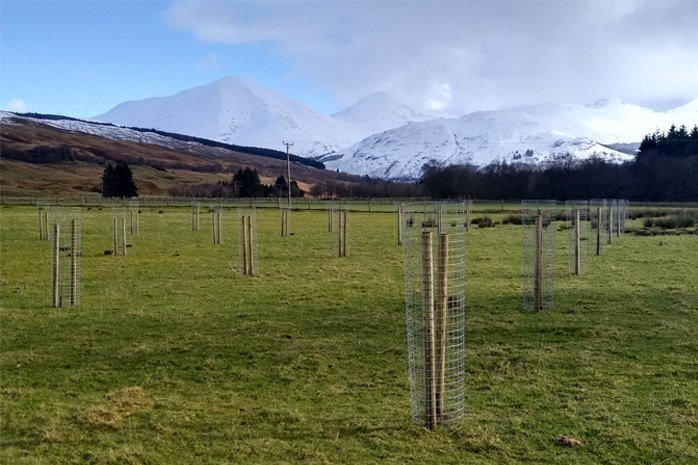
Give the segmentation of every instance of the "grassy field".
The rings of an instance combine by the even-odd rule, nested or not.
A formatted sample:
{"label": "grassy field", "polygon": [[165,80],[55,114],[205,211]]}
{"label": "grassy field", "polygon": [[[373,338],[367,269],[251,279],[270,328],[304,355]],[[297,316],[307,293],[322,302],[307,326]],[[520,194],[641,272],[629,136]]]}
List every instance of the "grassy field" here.
{"label": "grassy field", "polygon": [[[535,314],[522,313],[520,226],[504,225],[467,232],[466,406],[463,426],[430,432],[410,422],[401,248],[394,244],[394,214],[359,212],[352,214],[352,257],[336,258],[334,235],[326,232],[326,215],[320,211],[292,212],[291,237],[280,238],[278,210],[258,209],[260,277],[245,277],[238,274],[234,209],[224,211],[224,245],[212,246],[205,214],[200,232],[191,232],[189,208],[143,208],[139,231],[126,258],[104,255],[111,247],[110,210],[83,209],[82,262],[82,302],[78,308],[48,308],[48,243],[37,240],[36,210],[29,207],[0,207],[0,411],[0,464],[268,464],[275,463],[420,464],[698,464],[698,236],[624,236],[602,257],[589,257],[586,277],[567,277],[564,231],[558,233],[555,308]],[[559,435],[577,438],[582,444],[571,449],[554,443]],[[498,221],[504,214],[488,214]]]}

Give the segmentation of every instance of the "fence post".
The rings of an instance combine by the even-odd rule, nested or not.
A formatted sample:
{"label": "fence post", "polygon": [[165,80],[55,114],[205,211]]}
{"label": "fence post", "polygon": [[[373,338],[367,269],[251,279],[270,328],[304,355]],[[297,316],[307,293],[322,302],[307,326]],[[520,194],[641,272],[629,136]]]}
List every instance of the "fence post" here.
{"label": "fence post", "polygon": [[424,313],[423,319],[425,326],[424,330],[425,373],[425,417],[426,427],[431,430],[435,429],[437,424],[436,411],[435,361],[434,357],[435,347],[434,304],[433,267],[432,244],[432,235],[431,231],[423,231],[422,236],[422,293]]}
{"label": "fence post", "polygon": [[543,249],[544,245],[543,240],[543,214],[541,210],[539,210],[535,219],[535,255],[534,278],[534,310],[538,311],[543,309],[543,292],[544,258]]}
{"label": "fence post", "polygon": [[71,238],[70,261],[70,287],[71,291],[70,296],[70,305],[72,306],[77,305],[78,285],[78,266],[77,262],[78,258],[77,250],[78,244],[78,231],[77,220],[73,218],[71,221]]}
{"label": "fence post", "polygon": [[449,258],[448,254],[449,244],[449,240],[448,233],[440,233],[439,240],[437,269],[436,296],[436,341],[437,345],[436,352],[436,407],[437,421],[444,413],[445,380],[446,360],[447,311],[448,309],[448,266]]}
{"label": "fence post", "polygon": [[51,273],[51,307],[60,307],[59,265],[60,257],[60,227],[58,223],[54,223],[52,230],[53,237],[52,250]]}

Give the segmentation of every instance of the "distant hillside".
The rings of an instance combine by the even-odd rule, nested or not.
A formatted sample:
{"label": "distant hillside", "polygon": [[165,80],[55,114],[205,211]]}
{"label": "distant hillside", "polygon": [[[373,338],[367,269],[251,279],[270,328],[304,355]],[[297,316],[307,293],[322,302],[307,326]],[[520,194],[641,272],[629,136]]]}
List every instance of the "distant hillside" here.
{"label": "distant hillside", "polygon": [[[168,132],[152,128],[148,129],[128,126],[127,129],[143,133],[152,133],[187,142],[193,142],[212,147],[216,147],[247,154],[267,157],[282,160],[286,160],[287,156],[285,152],[265,148],[241,146],[203,138],[182,134]],[[24,117],[57,122],[62,122],[61,127],[71,126],[65,122],[81,123],[91,126],[97,126],[119,128],[119,126],[109,123],[84,120],[66,116],[49,114],[31,113],[16,113],[16,115]],[[321,169],[325,167],[323,163],[310,159],[291,154],[290,159],[296,162]]]}
{"label": "distant hillside", "polygon": [[[243,148],[236,150],[225,144],[140,129],[121,128],[111,125],[93,123],[55,115],[44,115],[28,117],[0,111],[0,153],[2,164],[0,172],[0,189],[4,195],[76,195],[89,192],[100,192],[102,171],[106,164],[118,160],[124,160],[132,166],[135,180],[142,195],[165,195],[174,192],[186,195],[199,195],[208,187],[230,180],[234,172],[241,168],[250,167],[258,170],[263,183],[272,184],[277,177],[286,173],[285,157],[263,155],[256,149]],[[307,160],[293,157],[292,178],[309,194],[325,194],[353,188],[364,182],[361,178],[315,167]]]}

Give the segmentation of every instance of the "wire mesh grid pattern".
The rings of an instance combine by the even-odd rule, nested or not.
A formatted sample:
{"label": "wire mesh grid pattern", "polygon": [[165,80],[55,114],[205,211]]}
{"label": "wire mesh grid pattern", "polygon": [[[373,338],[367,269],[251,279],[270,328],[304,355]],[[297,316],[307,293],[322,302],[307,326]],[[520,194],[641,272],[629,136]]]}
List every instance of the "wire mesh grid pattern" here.
{"label": "wire mesh grid pattern", "polygon": [[259,275],[258,264],[257,227],[256,216],[256,210],[254,206],[251,208],[237,208],[237,231],[238,253],[238,268],[241,274],[251,276],[255,276]]}
{"label": "wire mesh grid pattern", "polygon": [[209,207],[209,211],[211,219],[211,233],[212,243],[218,245],[223,243],[223,207],[219,205],[212,205]]}
{"label": "wire mesh grid pattern", "polygon": [[52,207],[48,219],[49,240],[51,249],[50,260],[50,305],[54,307],[77,306],[80,301],[80,272],[81,250],[81,215],[80,208]]}
{"label": "wire mesh grid pattern", "polygon": [[337,215],[338,205],[336,202],[328,203],[327,210],[327,232],[334,232],[336,215]]}
{"label": "wire mesh grid pattern", "polygon": [[140,220],[139,213],[140,215],[139,202],[136,200],[130,200],[128,206],[129,215],[130,231],[130,235],[139,235],[139,224]]}
{"label": "wire mesh grid pattern", "polygon": [[609,229],[608,226],[608,210],[607,201],[603,199],[590,200],[590,214],[592,229],[592,244],[595,256],[604,255],[607,249]]}
{"label": "wire mesh grid pattern", "polygon": [[114,256],[127,255],[128,240],[127,237],[127,223],[129,216],[129,212],[128,208],[121,206],[117,207],[112,207],[112,236],[113,254]]}
{"label": "wire mesh grid pattern", "polygon": [[200,216],[201,208],[199,202],[194,201],[192,204],[192,212],[191,225],[192,231],[200,231]]}
{"label": "wire mesh grid pattern", "polygon": [[523,302],[523,310],[531,312],[553,307],[554,297],[555,243],[556,228],[555,220],[560,211],[560,207],[553,201],[537,201],[523,201],[521,205],[522,224]]}
{"label": "wire mesh grid pattern", "polygon": [[335,210],[334,209],[336,218],[334,222],[336,226],[337,234],[337,257],[349,257],[351,254],[351,239],[350,216],[349,208],[339,208]]}
{"label": "wire mesh grid pattern", "polygon": [[48,222],[50,208],[47,203],[43,202],[37,202],[37,216],[38,234],[39,240],[45,241],[49,240]]}
{"label": "wire mesh grid pattern", "polygon": [[619,237],[625,233],[625,228],[626,228],[628,201],[622,199],[618,200],[617,221],[617,228]]}
{"label": "wire mesh grid pattern", "polygon": [[287,206],[281,206],[279,210],[280,212],[280,222],[281,220],[280,227],[281,237],[287,237],[291,234],[290,225],[291,227],[290,216],[291,208]]}
{"label": "wire mesh grid pattern", "polygon": [[440,425],[451,425],[462,422],[464,415],[464,386],[465,366],[464,355],[465,333],[465,316],[464,203],[448,204],[407,204],[403,206],[403,241],[406,320],[408,351],[408,375],[410,384],[411,418],[432,430]]}
{"label": "wire mesh grid pattern", "polygon": [[590,232],[589,213],[588,201],[566,201],[566,222],[568,246],[568,272],[572,275],[584,275],[586,271]]}

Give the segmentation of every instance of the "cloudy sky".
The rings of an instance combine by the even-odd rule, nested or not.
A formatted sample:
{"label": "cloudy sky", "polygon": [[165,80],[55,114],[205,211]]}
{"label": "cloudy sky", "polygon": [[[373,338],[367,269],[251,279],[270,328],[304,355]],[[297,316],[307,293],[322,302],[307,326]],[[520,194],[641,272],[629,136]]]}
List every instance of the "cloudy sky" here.
{"label": "cloudy sky", "polygon": [[228,75],[241,76],[330,114],[375,91],[387,91],[416,107],[458,115],[473,111],[547,102],[590,103],[610,96],[662,110],[698,98],[698,2],[692,0],[482,1],[275,1],[271,2],[140,1],[0,1],[0,105],[2,109],[64,114],[85,117],[101,114],[122,101],[166,95]]}

